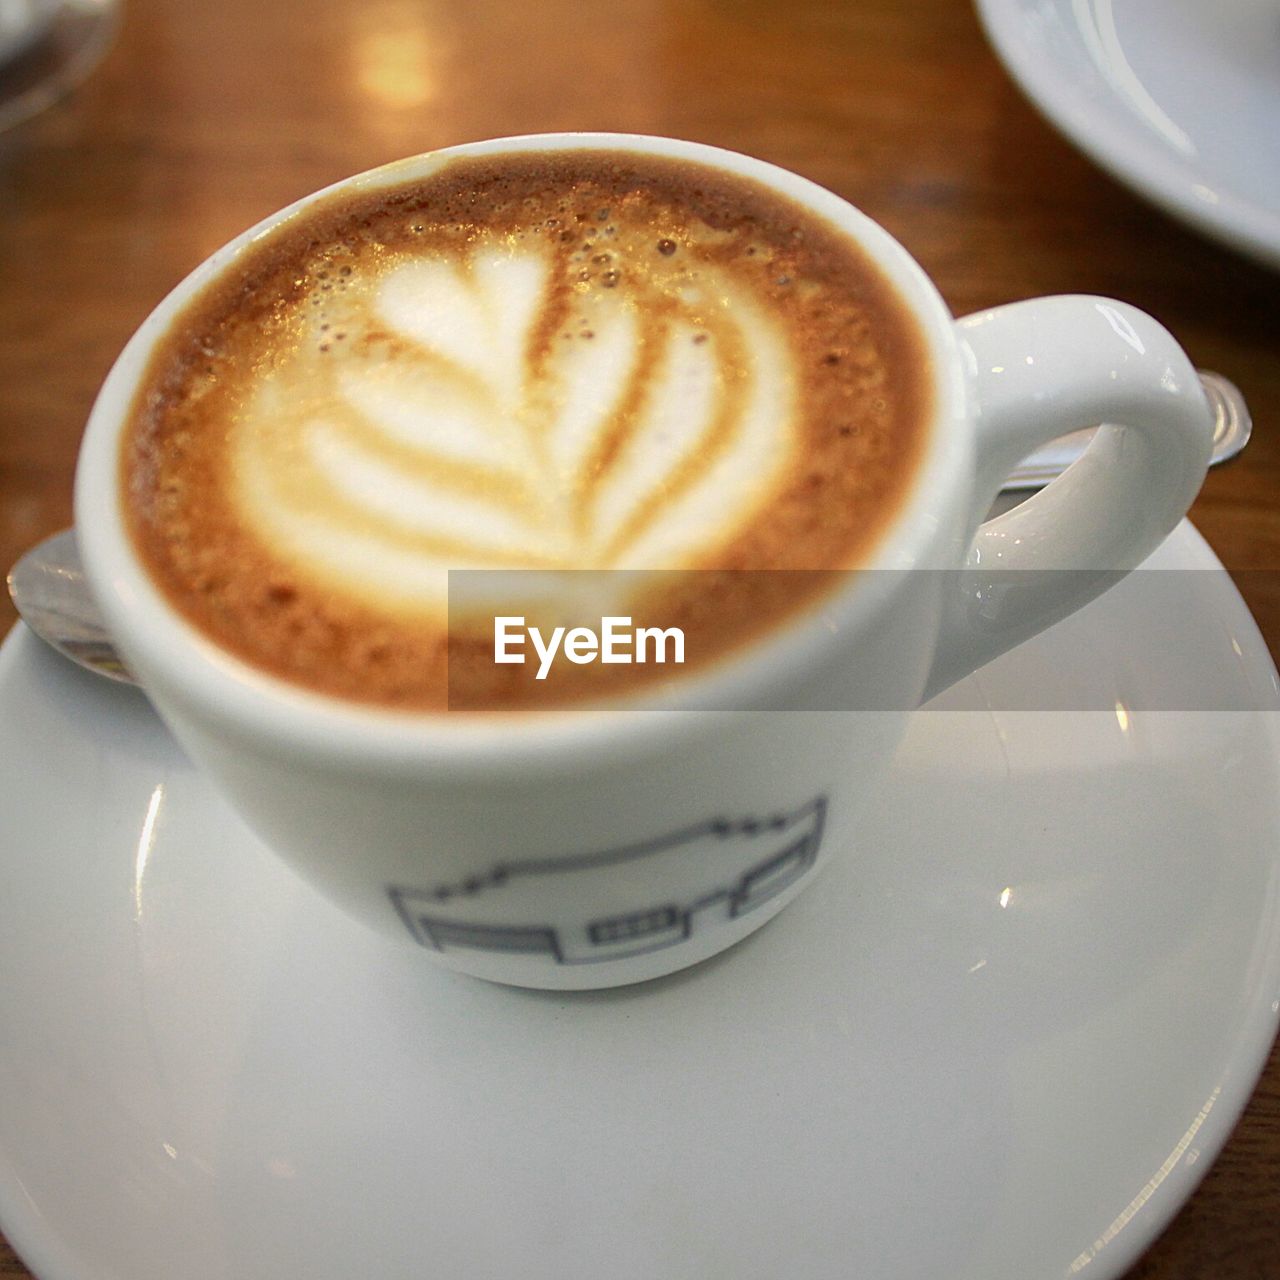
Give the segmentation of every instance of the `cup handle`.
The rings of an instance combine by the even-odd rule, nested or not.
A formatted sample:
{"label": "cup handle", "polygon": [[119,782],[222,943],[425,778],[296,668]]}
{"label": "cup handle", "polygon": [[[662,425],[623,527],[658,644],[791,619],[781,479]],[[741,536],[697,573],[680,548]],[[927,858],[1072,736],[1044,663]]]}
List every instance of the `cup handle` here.
{"label": "cup handle", "polygon": [[[1091,296],[1060,296],[1012,304],[966,317],[955,323],[976,409],[976,470],[971,528],[976,529],[962,573],[946,577],[941,633],[924,700],[1084,605],[1151,554],[1184,516],[1203,482],[1212,448],[1213,420],[1199,377],[1184,351],[1158,321],[1125,303]],[[1035,449],[1070,431],[1104,422],[1082,457],[1036,495],[998,518],[979,523],[1014,466]]]}

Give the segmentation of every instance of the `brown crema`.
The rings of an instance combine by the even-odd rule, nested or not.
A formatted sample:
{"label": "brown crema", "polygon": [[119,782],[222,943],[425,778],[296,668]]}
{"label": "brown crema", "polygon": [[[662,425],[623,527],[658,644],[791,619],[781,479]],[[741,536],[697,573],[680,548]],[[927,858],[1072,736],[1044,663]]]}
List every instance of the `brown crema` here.
{"label": "brown crema", "polygon": [[[181,312],[152,352],[122,440],[121,475],[129,531],[140,558],[170,603],[209,639],[261,670],[322,694],[408,711],[517,708],[613,699],[702,669],[777,629],[866,559],[903,501],[922,456],[932,409],[926,346],[912,314],[862,248],[819,216],[756,182],[703,164],[612,150],[552,151],[454,159],[401,184],[350,187],[316,201],[249,246]],[[668,570],[609,611],[631,613],[637,625],[685,630],[685,665],[555,664],[550,680],[534,680],[538,664],[495,665],[492,614],[547,616],[518,599],[450,621],[443,585],[445,569]]]}

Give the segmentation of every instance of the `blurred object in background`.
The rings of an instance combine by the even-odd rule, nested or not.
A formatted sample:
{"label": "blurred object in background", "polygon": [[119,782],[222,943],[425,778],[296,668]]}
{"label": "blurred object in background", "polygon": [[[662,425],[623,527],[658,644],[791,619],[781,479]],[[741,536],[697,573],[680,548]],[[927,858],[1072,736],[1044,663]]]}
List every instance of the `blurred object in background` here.
{"label": "blurred object in background", "polygon": [[1280,269],[1280,9],[1273,0],[1124,0],[977,0],[977,7],[993,47],[1023,91],[1061,132],[1113,175],[1175,217],[1267,265]]}
{"label": "blurred object in background", "polygon": [[0,0],[0,65],[7,63],[24,53],[46,34],[53,21],[57,7],[54,0]]}
{"label": "blurred object in background", "polygon": [[0,0],[0,131],[14,127],[57,102],[79,84],[99,62],[110,45],[118,24],[119,0]]}

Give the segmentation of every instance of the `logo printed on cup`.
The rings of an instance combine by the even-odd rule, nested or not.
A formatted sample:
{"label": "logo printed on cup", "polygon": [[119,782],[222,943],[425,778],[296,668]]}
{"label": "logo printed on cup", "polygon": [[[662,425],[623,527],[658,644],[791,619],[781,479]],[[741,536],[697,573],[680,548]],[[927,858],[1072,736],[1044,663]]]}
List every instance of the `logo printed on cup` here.
{"label": "logo printed on cup", "polygon": [[[389,896],[415,940],[434,951],[467,950],[520,953],[559,965],[593,965],[661,951],[760,909],[800,879],[814,866],[820,849],[827,802],[819,796],[794,812],[736,819],[717,818],[657,838],[609,850],[509,864],[498,863],[454,882],[417,890],[391,886]],[[697,860],[702,868],[702,884],[679,900],[645,901],[601,917],[553,925],[537,920],[539,905],[552,917],[556,900],[564,895],[567,881],[575,892],[589,891],[591,880],[608,880],[614,868],[643,860],[661,877],[661,861]],[[514,921],[502,891],[517,880],[535,887],[521,902],[522,917]]]}

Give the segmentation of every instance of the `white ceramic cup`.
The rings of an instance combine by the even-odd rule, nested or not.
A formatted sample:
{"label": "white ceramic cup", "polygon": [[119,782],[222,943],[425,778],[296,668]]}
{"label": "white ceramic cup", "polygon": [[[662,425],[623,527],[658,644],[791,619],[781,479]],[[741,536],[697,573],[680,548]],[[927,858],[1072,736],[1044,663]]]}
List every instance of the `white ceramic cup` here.
{"label": "white ceramic cup", "polygon": [[[388,166],[329,188],[355,191],[404,182],[440,157],[596,147],[683,158],[749,177],[803,204],[872,254],[925,334],[935,410],[909,492],[866,567],[911,571],[990,565],[1034,572],[1040,590],[1013,593],[977,627],[951,574],[860,572],[812,611],[776,628],[737,658],[678,680],[663,704],[504,717],[500,725],[466,716],[392,713],[317,696],[269,677],[221,650],[171,609],[139,563],[123,523],[119,442],[134,391],[154,347],[185,303],[265,231],[312,205],[311,195],[239,236],[182,282],[142,325],[111,371],[92,411],[76,475],[76,524],[87,575],[119,648],[177,739],[263,840],[332,901],[449,967],[504,982],[546,988],[597,988],[657,977],[712,955],[762,925],[813,879],[828,856],[858,857],[858,806],[883,777],[911,706],[1082,604],[1111,579],[1038,571],[1071,568],[1128,570],[1146,557],[1182,518],[1202,482],[1211,447],[1211,415],[1186,354],[1157,322],[1123,303],[1088,297],[1046,297],[954,321],[929,279],[891,236],[846,202],[806,180],[751,158],[688,142],[620,135],[559,134],[481,142]],[[1100,431],[1081,462],[1011,514],[979,526],[1004,476],[1022,456],[1060,434],[1099,422],[1123,424]]]}

